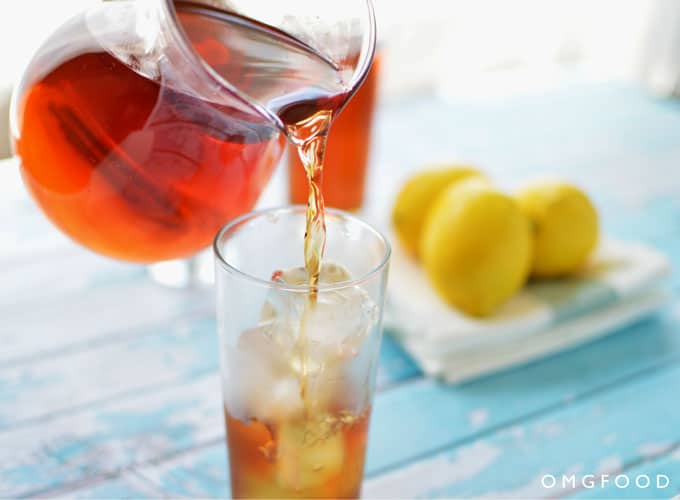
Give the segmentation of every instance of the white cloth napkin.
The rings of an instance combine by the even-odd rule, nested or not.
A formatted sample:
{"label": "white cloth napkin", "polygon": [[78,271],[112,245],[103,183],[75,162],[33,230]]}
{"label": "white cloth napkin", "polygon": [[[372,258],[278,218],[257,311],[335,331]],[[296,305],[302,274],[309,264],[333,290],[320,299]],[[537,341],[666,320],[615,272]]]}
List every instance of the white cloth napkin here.
{"label": "white cloth napkin", "polygon": [[449,382],[461,382],[548,355],[609,333],[659,308],[665,301],[665,294],[657,287],[670,272],[669,260],[656,250],[640,244],[605,240],[587,268],[578,276],[568,279],[532,283],[487,319],[479,319],[468,317],[445,304],[434,292],[419,266],[395,246],[392,260],[385,323],[387,330],[397,338],[427,374],[440,377]]}

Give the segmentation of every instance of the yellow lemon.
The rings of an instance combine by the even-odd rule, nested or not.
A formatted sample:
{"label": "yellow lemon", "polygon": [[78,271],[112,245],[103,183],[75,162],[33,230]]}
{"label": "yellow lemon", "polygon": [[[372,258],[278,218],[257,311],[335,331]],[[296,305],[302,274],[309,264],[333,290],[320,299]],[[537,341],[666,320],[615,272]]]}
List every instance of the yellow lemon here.
{"label": "yellow lemon", "polygon": [[526,282],[531,264],[531,235],[530,224],[513,199],[479,179],[469,179],[456,184],[445,190],[436,201],[428,215],[421,240],[421,255],[426,273],[435,289],[444,300],[468,314],[476,316],[486,316],[518,291]]}
{"label": "yellow lemon", "polygon": [[598,215],[587,195],[577,187],[567,183],[556,181],[544,181],[527,187],[519,192],[516,197],[522,210],[531,219],[533,231],[533,252],[532,275],[538,277],[559,277],[576,271],[583,265],[596,246],[598,239]]}
{"label": "yellow lemon", "polygon": [[399,240],[408,253],[417,257],[419,250],[419,243],[426,214],[437,196],[451,184],[470,177],[483,175],[478,171],[468,166],[449,166],[451,167],[431,168],[421,171],[409,179],[398,194],[392,213],[392,225]]}

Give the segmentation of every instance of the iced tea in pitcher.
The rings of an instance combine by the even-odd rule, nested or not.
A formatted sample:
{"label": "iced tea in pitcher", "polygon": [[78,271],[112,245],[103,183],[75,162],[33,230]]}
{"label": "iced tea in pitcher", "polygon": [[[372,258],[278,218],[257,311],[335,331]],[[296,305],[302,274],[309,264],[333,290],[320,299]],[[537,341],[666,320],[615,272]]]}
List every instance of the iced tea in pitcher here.
{"label": "iced tea in pitcher", "polygon": [[[282,154],[285,139],[275,125],[265,118],[223,98],[188,86],[161,57],[134,44],[133,34],[120,34],[121,40],[110,41],[107,33],[93,28],[91,19],[82,14],[52,36],[32,63],[15,98],[15,149],[21,160],[22,172],[26,185],[47,216],[70,237],[93,250],[112,257],[139,262],[151,262],[188,256],[209,245],[220,225],[253,207]],[[192,46],[208,64],[217,64],[230,56],[227,48],[217,43]],[[197,23],[188,6],[178,1],[176,8],[180,23]],[[124,44],[126,37],[132,41],[129,47]]]}

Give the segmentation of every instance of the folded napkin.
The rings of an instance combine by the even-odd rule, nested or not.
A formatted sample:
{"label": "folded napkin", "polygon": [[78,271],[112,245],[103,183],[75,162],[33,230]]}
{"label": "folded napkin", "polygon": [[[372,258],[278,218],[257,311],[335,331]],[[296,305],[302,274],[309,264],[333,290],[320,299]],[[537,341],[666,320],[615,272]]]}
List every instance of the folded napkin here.
{"label": "folded napkin", "polygon": [[466,316],[445,304],[433,291],[421,268],[398,248],[394,249],[390,273],[390,282],[385,314],[385,326],[402,344],[427,374],[443,378],[449,382],[460,382],[532,360],[601,336],[656,310],[665,302],[665,294],[655,289],[670,272],[669,260],[657,251],[642,244],[604,240],[587,268],[577,276],[560,280],[531,283],[490,317],[479,319]]}

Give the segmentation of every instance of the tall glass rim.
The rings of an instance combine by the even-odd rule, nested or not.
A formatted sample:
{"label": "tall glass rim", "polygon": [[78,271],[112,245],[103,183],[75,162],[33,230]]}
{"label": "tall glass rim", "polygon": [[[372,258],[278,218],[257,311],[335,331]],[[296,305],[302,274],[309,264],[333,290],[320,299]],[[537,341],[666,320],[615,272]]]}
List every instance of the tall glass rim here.
{"label": "tall glass rim", "polygon": [[[194,49],[179,19],[173,0],[160,0],[164,16],[170,20],[170,29],[175,43],[179,46],[185,58],[212,80],[231,93],[246,105],[250,107],[264,117],[276,124],[283,133],[287,132],[285,127],[280,118],[271,112],[263,105],[255,101],[224,78],[209,65]],[[377,40],[377,28],[373,0],[363,0],[367,5],[369,23],[368,46],[363,59],[359,63],[352,77],[350,88],[355,93],[361,85],[367,76],[375,55]]]}
{"label": "tall glass rim", "polygon": [[[217,265],[224,271],[233,276],[259,286],[291,293],[309,293],[310,289],[309,285],[293,285],[259,278],[243,271],[228,262],[222,251],[221,244],[222,240],[231,232],[236,235],[238,226],[246,222],[260,218],[276,215],[306,214],[306,205],[291,205],[264,209],[252,211],[233,219],[218,232],[213,243],[213,250]],[[328,221],[329,216],[351,221],[365,229],[383,245],[384,253],[379,263],[366,273],[354,279],[330,284],[319,284],[316,290],[320,293],[338,291],[367,283],[384,272],[390,260],[392,250],[388,239],[382,232],[363,220],[345,211],[330,208],[326,208],[325,213]]]}

